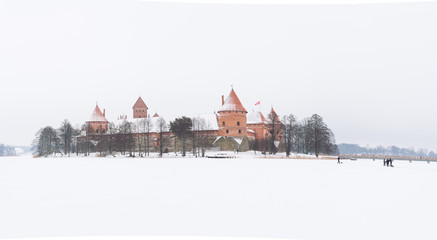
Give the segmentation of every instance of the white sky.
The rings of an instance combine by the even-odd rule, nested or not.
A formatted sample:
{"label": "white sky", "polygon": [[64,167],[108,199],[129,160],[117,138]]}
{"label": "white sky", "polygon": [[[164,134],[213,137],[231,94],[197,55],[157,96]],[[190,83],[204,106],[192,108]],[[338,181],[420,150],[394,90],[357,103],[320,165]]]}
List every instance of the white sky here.
{"label": "white sky", "polygon": [[140,94],[145,101],[151,114],[169,115],[212,112],[219,107],[221,95],[229,93],[231,83],[248,111],[260,99],[265,114],[272,104],[280,115],[292,113],[301,119],[315,113],[321,115],[334,132],[338,143],[357,143],[363,145],[392,145],[422,147],[437,150],[437,114],[433,105],[437,102],[436,86],[437,72],[437,2],[336,5],[269,5],[172,3],[136,1],[0,1],[0,143],[29,145],[38,129],[47,125],[58,127],[65,118],[76,124],[83,124],[90,116],[97,100],[101,109],[106,108],[108,121],[115,120],[118,114],[131,115],[131,108]]}

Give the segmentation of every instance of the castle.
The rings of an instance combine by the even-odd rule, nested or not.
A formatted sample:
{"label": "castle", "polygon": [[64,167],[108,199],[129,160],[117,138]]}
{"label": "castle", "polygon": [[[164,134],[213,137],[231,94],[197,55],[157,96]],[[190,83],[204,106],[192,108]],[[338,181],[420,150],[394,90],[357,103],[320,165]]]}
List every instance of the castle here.
{"label": "castle", "polygon": [[[194,116],[186,116],[189,117],[196,117],[204,119],[208,124],[208,128],[196,131],[208,133],[214,137],[213,146],[225,150],[233,150],[246,151],[250,149],[250,143],[263,141],[269,137],[269,128],[270,120],[267,120],[262,113],[253,111],[250,113],[245,109],[233,88],[225,100],[222,94],[221,101],[221,106],[217,113],[205,114],[201,114]],[[97,104],[90,118],[86,123],[87,128],[86,135],[94,140],[98,140],[108,134],[108,121],[105,116],[105,110],[102,112]],[[160,116],[156,113],[152,116],[149,115],[147,105],[140,96],[132,107],[132,123],[137,123],[143,119],[149,118],[154,124]],[[270,118],[275,118],[276,126],[280,128],[282,124],[273,108],[271,108],[270,114]],[[157,130],[154,129],[148,133],[142,132],[137,132],[134,134],[151,134],[155,139],[158,137]],[[282,140],[282,132],[276,136],[275,143],[278,147]],[[123,121],[127,121],[127,116],[120,116],[116,123],[120,124]],[[167,131],[164,135],[173,136],[171,132]],[[175,118],[163,118],[167,121],[171,121]],[[151,125],[156,126],[156,124]]]}

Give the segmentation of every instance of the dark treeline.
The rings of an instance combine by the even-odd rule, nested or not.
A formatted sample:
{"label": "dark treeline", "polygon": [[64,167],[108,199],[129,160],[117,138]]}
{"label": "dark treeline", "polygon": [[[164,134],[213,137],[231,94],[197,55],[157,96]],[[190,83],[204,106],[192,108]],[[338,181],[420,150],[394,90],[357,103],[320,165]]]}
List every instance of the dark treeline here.
{"label": "dark treeline", "polygon": [[402,148],[395,146],[390,146],[386,147],[382,146],[372,147],[362,147],[356,144],[349,144],[343,143],[338,145],[339,150],[340,154],[353,154],[374,155],[378,155],[401,156],[425,157],[433,157],[433,158],[437,157],[437,153],[433,151],[429,151],[425,149]]}

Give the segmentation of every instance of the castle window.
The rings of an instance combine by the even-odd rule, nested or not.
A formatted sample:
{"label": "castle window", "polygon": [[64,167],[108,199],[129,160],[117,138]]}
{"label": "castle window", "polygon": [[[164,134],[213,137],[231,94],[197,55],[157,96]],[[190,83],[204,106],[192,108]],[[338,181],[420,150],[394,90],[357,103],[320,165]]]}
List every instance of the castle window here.
{"label": "castle window", "polygon": [[139,115],[139,118],[141,118],[141,115]]}
{"label": "castle window", "polygon": [[238,131],[241,135],[241,130],[239,130]]}
{"label": "castle window", "polygon": [[225,122],[223,121],[222,125],[223,123],[223,126],[225,126]]}
{"label": "castle window", "polygon": [[237,125],[240,126],[240,122],[238,120]]}
{"label": "castle window", "polygon": [[229,133],[229,130],[226,130],[226,133]]}

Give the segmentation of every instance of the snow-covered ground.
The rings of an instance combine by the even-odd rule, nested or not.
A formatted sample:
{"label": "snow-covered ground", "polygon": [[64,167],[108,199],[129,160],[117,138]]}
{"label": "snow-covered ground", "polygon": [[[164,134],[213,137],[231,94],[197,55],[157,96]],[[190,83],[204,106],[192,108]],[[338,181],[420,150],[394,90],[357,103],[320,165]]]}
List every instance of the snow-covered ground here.
{"label": "snow-covered ground", "polygon": [[343,164],[336,164],[336,160],[264,159],[247,153],[236,159],[172,158],[112,158],[82,157],[60,158],[0,157],[0,238],[71,236],[141,236],[146,235],[219,236],[311,239],[437,239],[436,223],[437,213],[437,163],[396,161],[393,168],[383,167],[382,161],[362,160],[353,161],[345,160]]}

